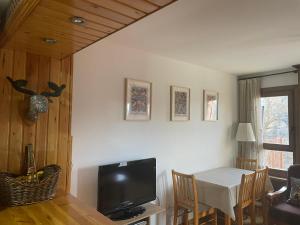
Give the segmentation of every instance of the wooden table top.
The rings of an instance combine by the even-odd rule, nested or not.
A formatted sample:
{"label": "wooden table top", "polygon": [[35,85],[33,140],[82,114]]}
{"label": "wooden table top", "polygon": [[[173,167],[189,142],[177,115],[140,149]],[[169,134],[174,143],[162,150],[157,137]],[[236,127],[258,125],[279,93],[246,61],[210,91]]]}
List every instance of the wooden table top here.
{"label": "wooden table top", "polygon": [[112,221],[94,209],[85,205],[72,195],[60,193],[52,200],[42,202],[30,205],[14,207],[5,208],[0,210],[0,225],[115,225]]}

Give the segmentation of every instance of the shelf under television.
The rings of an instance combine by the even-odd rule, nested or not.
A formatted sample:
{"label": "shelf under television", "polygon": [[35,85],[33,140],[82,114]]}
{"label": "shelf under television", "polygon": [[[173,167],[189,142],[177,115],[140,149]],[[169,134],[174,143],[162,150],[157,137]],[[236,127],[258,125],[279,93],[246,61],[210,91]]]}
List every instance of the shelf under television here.
{"label": "shelf under television", "polygon": [[150,203],[146,203],[148,204],[141,205],[146,209],[144,213],[132,218],[126,220],[114,221],[115,225],[127,225],[143,220],[145,220],[149,223],[150,216],[156,215],[161,213],[165,211],[166,210],[157,205]]}

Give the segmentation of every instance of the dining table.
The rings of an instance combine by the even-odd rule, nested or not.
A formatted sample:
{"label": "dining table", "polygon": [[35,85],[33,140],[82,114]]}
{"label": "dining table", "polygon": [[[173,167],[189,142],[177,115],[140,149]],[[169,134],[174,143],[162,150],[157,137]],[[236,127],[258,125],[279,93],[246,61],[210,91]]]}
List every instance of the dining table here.
{"label": "dining table", "polygon": [[[241,183],[241,179],[243,174],[247,175],[255,172],[254,171],[242,169],[227,167],[221,167],[199,172],[194,174],[196,181],[198,192],[199,201],[208,205],[221,211],[225,214],[225,225],[231,225],[231,219],[235,221],[235,213],[234,208],[238,202],[238,198],[239,188]],[[265,186],[266,185],[265,189],[269,192],[274,190],[269,176],[268,175]]]}

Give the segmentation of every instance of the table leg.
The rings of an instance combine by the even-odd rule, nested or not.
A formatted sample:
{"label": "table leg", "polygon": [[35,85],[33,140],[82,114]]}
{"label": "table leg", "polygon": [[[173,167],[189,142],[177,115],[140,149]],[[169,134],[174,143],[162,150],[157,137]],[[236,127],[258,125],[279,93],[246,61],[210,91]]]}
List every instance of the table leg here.
{"label": "table leg", "polygon": [[225,222],[225,225],[231,225],[231,217],[226,214],[225,214],[224,218]]}

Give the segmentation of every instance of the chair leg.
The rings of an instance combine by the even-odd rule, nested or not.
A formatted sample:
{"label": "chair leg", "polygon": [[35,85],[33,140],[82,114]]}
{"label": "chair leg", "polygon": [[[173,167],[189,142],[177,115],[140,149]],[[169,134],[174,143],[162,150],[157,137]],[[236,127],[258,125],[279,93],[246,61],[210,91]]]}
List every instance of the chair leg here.
{"label": "chair leg", "polygon": [[199,225],[199,219],[198,212],[193,211],[194,217],[194,225]]}
{"label": "chair leg", "polygon": [[263,208],[262,206],[263,210],[263,225],[268,225],[268,208],[266,204],[267,204],[266,199],[265,201],[265,197],[262,201]]}
{"label": "chair leg", "polygon": [[188,210],[186,210],[184,211],[183,220],[183,224],[185,225],[189,225],[188,214]]}
{"label": "chair leg", "polygon": [[275,224],[273,219],[270,217],[268,217],[268,224],[265,225],[274,225]]}
{"label": "chair leg", "polygon": [[237,213],[236,217],[237,225],[243,225],[243,209],[241,208],[237,208]]}
{"label": "chair leg", "polygon": [[213,215],[213,220],[214,218],[213,225],[218,225],[217,220],[217,211],[216,209]]}
{"label": "chair leg", "polygon": [[251,225],[256,225],[256,218],[255,207],[255,203],[251,203],[253,204],[249,207],[252,207],[250,209],[250,213]]}
{"label": "chair leg", "polygon": [[177,225],[178,217],[178,207],[176,206],[174,206],[174,214],[173,221],[173,225]]}

